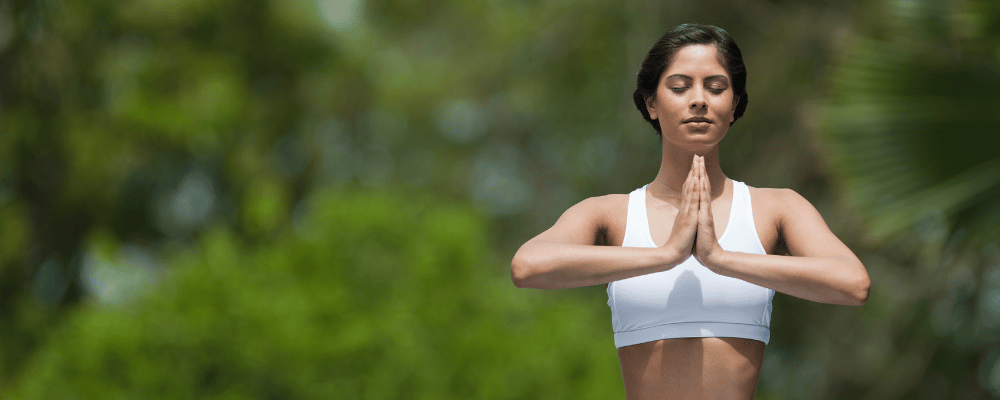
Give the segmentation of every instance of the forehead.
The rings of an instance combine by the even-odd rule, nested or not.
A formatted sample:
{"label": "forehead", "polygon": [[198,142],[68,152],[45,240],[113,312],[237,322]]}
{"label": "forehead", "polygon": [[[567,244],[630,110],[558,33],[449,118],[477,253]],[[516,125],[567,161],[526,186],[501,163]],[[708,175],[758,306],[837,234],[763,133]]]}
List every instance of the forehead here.
{"label": "forehead", "polygon": [[690,45],[683,47],[675,53],[670,63],[664,72],[663,77],[670,76],[676,74],[686,75],[691,77],[719,75],[729,76],[725,69],[719,61],[718,53],[715,45],[709,44],[701,44],[697,45]]}

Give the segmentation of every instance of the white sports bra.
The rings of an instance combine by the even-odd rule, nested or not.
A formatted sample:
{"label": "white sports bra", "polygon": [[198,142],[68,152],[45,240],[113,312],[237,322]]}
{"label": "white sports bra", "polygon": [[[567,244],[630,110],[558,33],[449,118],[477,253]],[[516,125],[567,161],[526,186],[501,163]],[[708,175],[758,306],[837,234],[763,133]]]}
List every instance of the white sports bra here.
{"label": "white sports bra", "polygon": [[[774,291],[739,279],[723,276],[710,271],[692,256],[670,270],[610,282],[607,288],[608,304],[611,309],[615,346],[620,347],[669,338],[709,337],[732,337],[752,339],[768,343],[771,306]],[[719,239],[722,248],[729,251],[759,254],[766,254],[755,229],[748,187],[743,182],[734,181],[732,207],[726,229]],[[650,235],[646,209],[646,185],[629,194],[627,221],[623,247],[657,247]]]}

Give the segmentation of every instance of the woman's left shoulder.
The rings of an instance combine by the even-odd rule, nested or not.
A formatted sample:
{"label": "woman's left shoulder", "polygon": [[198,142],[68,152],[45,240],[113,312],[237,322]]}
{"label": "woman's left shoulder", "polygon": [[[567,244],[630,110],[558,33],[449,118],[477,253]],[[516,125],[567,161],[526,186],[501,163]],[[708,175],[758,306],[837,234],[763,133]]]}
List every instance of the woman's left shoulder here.
{"label": "woman's left shoulder", "polygon": [[750,193],[755,214],[759,211],[764,216],[775,218],[779,218],[788,213],[794,213],[809,210],[815,211],[815,207],[808,200],[793,189],[785,188],[760,188],[747,185]]}
{"label": "woman's left shoulder", "polygon": [[777,222],[790,218],[796,219],[802,216],[819,216],[818,211],[812,203],[793,189],[785,188],[756,188],[748,185],[753,204],[755,214],[760,210],[761,214]]}
{"label": "woman's left shoulder", "polygon": [[792,189],[786,188],[763,188],[747,185],[752,198],[755,202],[759,201],[771,205],[775,203],[780,204],[808,202],[804,197]]}

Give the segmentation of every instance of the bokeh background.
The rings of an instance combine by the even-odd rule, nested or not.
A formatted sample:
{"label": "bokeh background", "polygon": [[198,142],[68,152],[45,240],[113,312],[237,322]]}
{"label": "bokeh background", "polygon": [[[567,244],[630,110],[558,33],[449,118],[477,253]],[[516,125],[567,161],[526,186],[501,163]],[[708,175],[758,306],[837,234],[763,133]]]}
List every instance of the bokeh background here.
{"label": "bokeh background", "polygon": [[831,227],[864,260],[874,284],[870,299],[862,308],[816,304],[778,293],[758,399],[979,399],[1000,397],[1000,2],[992,0],[762,1],[613,1],[217,0],[11,1],[0,2],[0,395],[13,399],[204,398],[233,399],[549,399],[620,398],[624,396],[603,287],[553,291],[517,289],[510,282],[509,261],[519,245],[548,226],[569,206],[589,196],[627,192],[653,179],[660,159],[658,139],[632,106],[633,77],[646,51],[665,30],[681,22],[721,25],[739,42],[749,70],[749,108],[721,145],[723,169],[729,177],[760,187],[792,187],[815,204]]}

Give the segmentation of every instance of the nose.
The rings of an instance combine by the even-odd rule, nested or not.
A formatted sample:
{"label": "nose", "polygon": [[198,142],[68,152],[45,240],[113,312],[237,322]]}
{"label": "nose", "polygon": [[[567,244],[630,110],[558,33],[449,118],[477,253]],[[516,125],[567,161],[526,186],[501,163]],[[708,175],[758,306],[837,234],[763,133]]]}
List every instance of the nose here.
{"label": "nose", "polygon": [[707,103],[703,94],[699,91],[695,90],[691,98],[689,107],[692,109],[703,108],[707,108]]}

